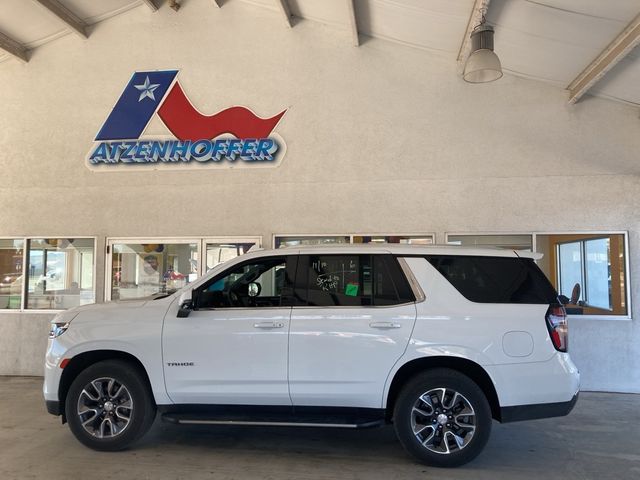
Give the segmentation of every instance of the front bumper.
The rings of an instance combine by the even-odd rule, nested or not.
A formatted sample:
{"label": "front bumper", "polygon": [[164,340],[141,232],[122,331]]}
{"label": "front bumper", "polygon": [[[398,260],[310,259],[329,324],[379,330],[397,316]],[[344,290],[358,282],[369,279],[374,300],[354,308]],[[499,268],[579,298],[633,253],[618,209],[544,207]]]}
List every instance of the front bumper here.
{"label": "front bumper", "polygon": [[62,413],[60,406],[60,401],[46,400],[45,402],[47,411],[48,413],[56,416],[60,416]]}
{"label": "front bumper", "polygon": [[500,419],[501,423],[505,423],[528,420],[565,416],[571,412],[575,405],[578,399],[579,392],[577,392],[571,400],[566,402],[547,403],[523,405],[504,407],[500,408]]}

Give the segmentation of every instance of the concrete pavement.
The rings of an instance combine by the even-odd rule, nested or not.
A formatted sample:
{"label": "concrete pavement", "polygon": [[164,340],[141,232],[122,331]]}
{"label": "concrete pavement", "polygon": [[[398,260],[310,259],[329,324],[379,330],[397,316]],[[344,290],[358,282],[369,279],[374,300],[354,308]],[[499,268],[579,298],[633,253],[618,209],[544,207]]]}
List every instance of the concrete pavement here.
{"label": "concrete pavement", "polygon": [[94,452],[81,445],[59,419],[46,413],[41,393],[42,379],[37,377],[0,377],[0,479],[88,479],[154,479],[368,479],[439,479],[491,480],[500,479],[577,479],[640,479],[640,395],[582,393],[575,410],[568,417],[502,425],[495,423],[488,446],[478,459],[464,467],[446,470],[431,468],[418,464],[402,450],[391,427],[370,430],[350,431],[330,429],[179,426],[157,422],[147,436],[131,450],[115,453]]}

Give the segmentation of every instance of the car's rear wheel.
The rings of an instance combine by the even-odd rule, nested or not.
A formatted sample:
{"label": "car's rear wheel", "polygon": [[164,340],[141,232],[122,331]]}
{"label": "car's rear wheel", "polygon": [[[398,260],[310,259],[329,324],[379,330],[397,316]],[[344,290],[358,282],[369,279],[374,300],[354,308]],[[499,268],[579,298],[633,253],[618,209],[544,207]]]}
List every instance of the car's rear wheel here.
{"label": "car's rear wheel", "polygon": [[393,419],[398,438],[406,450],[419,460],[429,465],[441,467],[455,467],[469,462],[479,454],[487,443],[490,433],[492,420],[490,407],[481,389],[470,379],[457,371],[448,369],[432,369],[416,376],[405,385],[396,400]]}
{"label": "car's rear wheel", "polygon": [[144,376],[134,365],[120,360],[107,360],[95,364],[82,371],[74,380],[67,394],[65,405],[65,414],[71,430],[78,440],[89,447],[98,450],[113,451],[125,448],[140,438],[148,431],[155,417],[156,409],[150,389]]}

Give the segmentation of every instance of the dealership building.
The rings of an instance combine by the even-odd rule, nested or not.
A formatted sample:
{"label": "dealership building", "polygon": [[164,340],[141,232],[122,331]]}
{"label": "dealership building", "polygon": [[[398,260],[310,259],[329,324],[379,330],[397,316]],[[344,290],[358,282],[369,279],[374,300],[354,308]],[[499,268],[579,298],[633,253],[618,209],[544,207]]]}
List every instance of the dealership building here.
{"label": "dealership building", "polygon": [[[85,304],[140,298],[182,287],[220,263],[257,247],[276,248],[304,244],[373,243],[450,244],[533,250],[545,255],[537,262],[561,295],[569,315],[570,352],[581,373],[583,390],[640,393],[640,329],[634,303],[640,299],[640,212],[640,89],[640,24],[636,2],[565,2],[573,8],[561,9],[522,0],[467,1],[329,0],[191,0],[178,3],[123,0],[35,2],[12,0],[0,15],[0,204],[0,375],[41,375],[50,321],[59,311]],[[473,84],[463,79],[465,60],[475,48],[468,35],[484,20],[495,27],[494,48],[505,74],[496,81]]]}

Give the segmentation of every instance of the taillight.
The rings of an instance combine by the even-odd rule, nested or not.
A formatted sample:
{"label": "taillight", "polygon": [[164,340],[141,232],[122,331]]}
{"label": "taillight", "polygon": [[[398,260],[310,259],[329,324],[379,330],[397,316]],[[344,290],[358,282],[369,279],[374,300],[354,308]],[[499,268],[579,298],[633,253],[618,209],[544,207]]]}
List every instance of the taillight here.
{"label": "taillight", "polygon": [[546,321],[552,343],[556,349],[561,352],[567,352],[568,340],[568,328],[567,317],[565,309],[562,305],[556,304],[551,304],[546,314]]}

